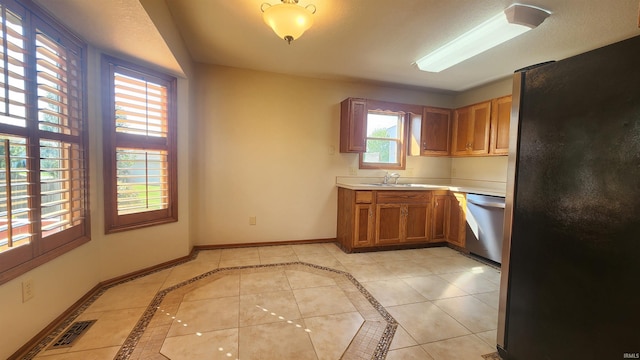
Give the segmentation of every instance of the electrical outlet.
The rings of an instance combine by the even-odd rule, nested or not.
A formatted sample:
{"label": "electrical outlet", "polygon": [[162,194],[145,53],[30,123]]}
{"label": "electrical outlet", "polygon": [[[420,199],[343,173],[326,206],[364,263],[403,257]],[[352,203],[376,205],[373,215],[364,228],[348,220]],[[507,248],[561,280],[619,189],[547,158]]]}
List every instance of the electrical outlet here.
{"label": "electrical outlet", "polygon": [[328,150],[329,155],[334,155],[335,153],[335,146],[331,145],[330,147],[329,145],[329,152]]}
{"label": "electrical outlet", "polygon": [[358,175],[357,174],[357,168],[353,167],[350,167],[349,170],[349,175],[354,176]]}
{"label": "electrical outlet", "polygon": [[22,282],[22,293],[23,303],[26,302],[31,299],[35,296],[34,291],[33,279],[28,279]]}
{"label": "electrical outlet", "polygon": [[408,177],[412,177],[413,175],[413,168],[407,168],[406,171],[406,176]]}
{"label": "electrical outlet", "polygon": [[457,172],[455,167],[452,167],[451,172],[451,177],[455,177]]}
{"label": "electrical outlet", "polygon": [[256,225],[256,216],[252,216],[250,217],[249,218],[249,225]]}

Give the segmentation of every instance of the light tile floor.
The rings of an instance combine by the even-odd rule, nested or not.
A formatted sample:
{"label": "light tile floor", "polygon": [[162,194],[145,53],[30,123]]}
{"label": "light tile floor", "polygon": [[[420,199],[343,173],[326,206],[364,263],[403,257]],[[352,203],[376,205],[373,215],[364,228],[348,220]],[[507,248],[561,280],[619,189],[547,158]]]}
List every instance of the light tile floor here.
{"label": "light tile floor", "polygon": [[[431,359],[435,360],[482,359],[482,355],[495,352],[500,271],[445,247],[352,254],[345,254],[335,244],[285,245],[200,251],[194,260],[109,288],[74,320],[99,319],[73,347],[41,351],[35,358],[46,360],[71,359],[114,359],[158,292],[218,268],[284,263],[300,261],[347,272],[354,276],[399,324],[386,359]],[[338,359],[365,321],[357,303],[348,299],[332,277],[276,267],[269,271],[248,271],[231,273],[208,283],[200,283],[172,304],[164,305],[175,310],[165,326],[157,344],[149,341],[148,346],[161,346],[164,359]],[[278,315],[270,315],[271,309],[277,309]],[[304,326],[300,328],[290,325],[300,322]],[[194,330],[200,335],[193,341]]]}

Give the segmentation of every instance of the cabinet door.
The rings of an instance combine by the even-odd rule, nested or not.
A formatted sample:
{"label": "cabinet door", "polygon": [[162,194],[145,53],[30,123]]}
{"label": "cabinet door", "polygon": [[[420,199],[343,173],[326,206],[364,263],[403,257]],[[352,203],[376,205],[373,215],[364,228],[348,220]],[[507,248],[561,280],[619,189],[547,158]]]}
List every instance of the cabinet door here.
{"label": "cabinet door", "polygon": [[374,217],[374,209],[372,204],[355,204],[354,230],[353,247],[364,247],[373,245]]}
{"label": "cabinet door", "polygon": [[445,156],[449,155],[450,134],[451,122],[451,110],[438,108],[425,107],[422,118],[421,145],[421,155],[438,155]]}
{"label": "cabinet door", "polygon": [[469,139],[469,135],[471,127],[471,106],[454,110],[454,121],[452,137],[452,155],[467,155],[470,146]]}
{"label": "cabinet door", "polygon": [[446,222],[446,210],[450,202],[449,195],[434,195],[433,227],[433,231],[432,240],[437,241],[444,241],[446,238],[445,230]]}
{"label": "cabinet door", "polygon": [[405,226],[404,230],[405,235],[403,240],[407,242],[426,242],[430,240],[430,231],[431,227],[429,221],[431,204],[408,204],[404,206]]}
{"label": "cabinet door", "polygon": [[472,121],[471,132],[469,137],[470,147],[469,149],[471,154],[476,155],[487,155],[489,151],[490,129],[491,113],[491,101],[482,103],[471,106],[471,115]]}
{"label": "cabinet door", "polygon": [[511,114],[512,96],[506,96],[501,98],[493,99],[492,104],[491,129],[490,154],[501,155],[508,154],[509,146],[510,118]]}
{"label": "cabinet door", "polygon": [[366,133],[367,107],[365,99],[352,98],[348,98],[341,103],[340,148],[340,152],[366,152],[366,141],[365,143]]}
{"label": "cabinet door", "polygon": [[447,241],[453,244],[461,247],[465,247],[466,219],[465,213],[466,203],[466,198],[464,193],[454,193],[449,197],[450,201],[447,213],[448,213],[448,220],[446,230]]}
{"label": "cabinet door", "polygon": [[397,244],[401,242],[404,235],[403,230],[406,220],[404,214],[406,207],[401,204],[378,204],[376,207],[376,222],[375,231],[376,245]]}
{"label": "cabinet door", "polygon": [[454,110],[454,121],[452,137],[452,155],[457,156],[480,155],[487,155],[489,151],[491,111],[491,101],[477,104]]}

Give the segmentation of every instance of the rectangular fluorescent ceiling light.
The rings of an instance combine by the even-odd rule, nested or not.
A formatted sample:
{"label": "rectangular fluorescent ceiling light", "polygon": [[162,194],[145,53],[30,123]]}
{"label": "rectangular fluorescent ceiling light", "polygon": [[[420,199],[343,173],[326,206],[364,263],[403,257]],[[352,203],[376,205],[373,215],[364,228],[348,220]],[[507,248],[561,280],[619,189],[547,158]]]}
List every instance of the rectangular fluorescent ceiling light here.
{"label": "rectangular fluorescent ceiling light", "polygon": [[550,15],[549,11],[529,5],[513,4],[502,12],[422,58],[415,62],[421,71],[433,72],[439,72],[492,48],[538,26]]}

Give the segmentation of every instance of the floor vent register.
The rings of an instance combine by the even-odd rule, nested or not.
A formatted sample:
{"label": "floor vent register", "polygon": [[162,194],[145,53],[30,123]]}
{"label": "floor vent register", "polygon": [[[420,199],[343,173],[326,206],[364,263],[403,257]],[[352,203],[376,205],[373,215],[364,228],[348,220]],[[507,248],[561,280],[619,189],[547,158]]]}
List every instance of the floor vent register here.
{"label": "floor vent register", "polygon": [[69,347],[73,346],[74,342],[78,340],[97,320],[89,320],[83,321],[74,322],[48,349],[55,349]]}

